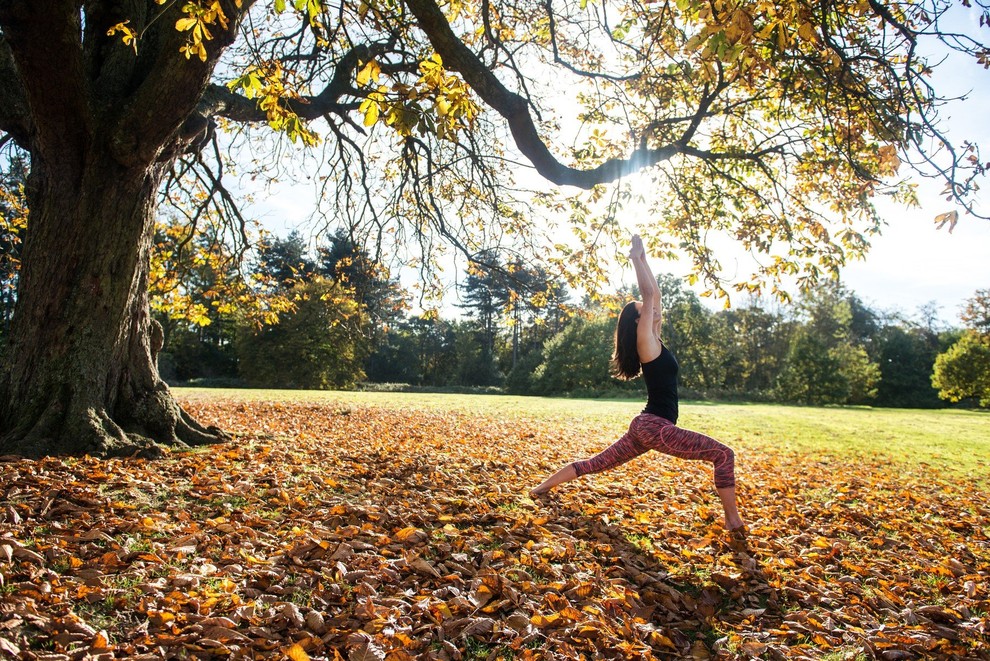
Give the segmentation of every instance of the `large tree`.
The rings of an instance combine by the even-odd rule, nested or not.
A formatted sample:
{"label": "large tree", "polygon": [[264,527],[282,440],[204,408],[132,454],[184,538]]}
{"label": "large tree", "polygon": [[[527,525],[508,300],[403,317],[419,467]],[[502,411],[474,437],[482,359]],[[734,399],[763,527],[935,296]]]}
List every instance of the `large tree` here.
{"label": "large tree", "polygon": [[[331,165],[323,180],[336,219],[398,244],[419,244],[427,271],[439,238],[470,256],[506,234],[530,236],[530,211],[521,207],[504,165],[520,153],[548,182],[592,191],[590,197],[566,203],[581,246],[561,246],[559,263],[590,264],[598,238],[620,227],[589,204],[609,199],[601,185],[646,168],[663,238],[653,248],[685,247],[694,257],[698,271],[717,287],[717,265],[703,239],[710,230],[726,230],[748,247],[771,254],[752,284],[796,272],[811,278],[865,249],[867,235],[880,226],[869,200],[895,179],[901,161],[915,158],[949,181],[949,195],[971,211],[972,177],[984,170],[975,146],[948,144],[935,121],[939,103],[922,52],[929,37],[986,63],[988,53],[979,36],[952,33],[942,20],[950,2],[858,0],[616,2],[351,0],[53,0],[2,0],[0,9],[0,131],[31,155],[27,194],[30,212],[9,345],[0,372],[0,451],[39,455],[51,452],[154,452],[160,444],[207,442],[217,437],[183,413],[156,372],[161,336],[149,313],[147,286],[157,195],[196,168],[211,193],[189,217],[194,223],[208,201],[236,214],[216,163],[215,124],[261,123],[307,143],[325,140],[320,158]],[[617,205],[647,192],[643,184],[613,188]],[[588,130],[567,148],[560,132],[578,120]]]}
{"label": "large tree", "polygon": [[931,381],[932,385],[937,388],[939,397],[954,402],[970,399],[977,401],[981,407],[990,407],[990,290],[980,289],[968,300],[960,317],[967,328],[957,341],[936,356]]}
{"label": "large tree", "polygon": [[339,229],[329,240],[329,244],[318,247],[318,272],[324,277],[352,290],[355,301],[360,304],[365,327],[365,333],[371,340],[380,340],[390,325],[399,321],[407,304],[407,297],[398,280],[390,275],[383,265],[374,260],[367,250],[357,245],[354,240]]}
{"label": "large tree", "polygon": [[936,357],[931,380],[940,397],[952,402],[957,402],[969,399],[976,401],[983,407],[990,407],[990,336],[968,329],[957,342]]}

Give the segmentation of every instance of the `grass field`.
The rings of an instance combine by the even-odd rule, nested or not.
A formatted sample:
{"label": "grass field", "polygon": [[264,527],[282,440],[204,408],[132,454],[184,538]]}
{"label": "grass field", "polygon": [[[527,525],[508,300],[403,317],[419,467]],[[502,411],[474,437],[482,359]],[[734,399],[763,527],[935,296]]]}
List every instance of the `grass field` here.
{"label": "grass field", "polygon": [[[964,410],[877,409],[865,407],[804,407],[764,404],[682,402],[680,425],[711,435],[740,450],[751,447],[820,456],[841,456],[884,465],[890,463],[903,464],[903,471],[925,463],[960,480],[990,481],[990,413]],[[191,400],[231,399],[241,401],[277,401],[307,403],[341,402],[346,404],[407,409],[446,410],[547,421],[573,420],[583,426],[600,427],[602,443],[622,433],[631,418],[642,409],[642,401],[419,393],[390,393],[335,391],[242,390],[175,388],[176,396]]]}

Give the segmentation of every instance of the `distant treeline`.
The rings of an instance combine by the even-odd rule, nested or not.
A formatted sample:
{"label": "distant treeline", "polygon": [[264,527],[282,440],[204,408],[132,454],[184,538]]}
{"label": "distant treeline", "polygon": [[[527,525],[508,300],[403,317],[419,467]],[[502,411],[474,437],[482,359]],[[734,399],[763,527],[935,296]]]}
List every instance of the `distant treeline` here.
{"label": "distant treeline", "polygon": [[[572,302],[563,283],[522,263],[504,263],[496,251],[480,255],[460,282],[461,320],[410,314],[407,294],[368,253],[343,234],[334,235],[311,256],[299,234],[270,238],[253,260],[240,265],[218,253],[220,242],[200,238],[185,247],[171,225],[161,227],[152,290],[153,309],[167,339],[159,360],[159,371],[168,382],[286,388],[477,389],[522,394],[583,396],[642,395],[642,383],[612,379],[609,368],[616,311],[603,303]],[[856,404],[897,407],[939,407],[951,402],[990,407],[990,290],[977,290],[962,316],[963,328],[940,328],[935,303],[922,307],[916,319],[871,308],[838,283],[825,285],[786,306],[752,300],[713,312],[676,277],[660,275],[664,309],[663,340],[678,356],[684,397],[811,404]],[[0,346],[13,309],[16,269],[1,272]],[[615,305],[637,296],[635,291],[615,292]]]}
{"label": "distant treeline", "polygon": [[[219,314],[209,325],[195,327],[163,318],[169,340],[159,366],[172,382],[231,382],[257,387],[328,388],[376,387],[381,388],[486,389],[518,394],[584,396],[641,395],[642,383],[614,380],[609,369],[616,312],[600,304],[570,301],[565,284],[523,264],[503,263],[495,252],[482,255],[460,282],[461,320],[412,315],[400,285],[342,234],[335,236],[310,259],[300,236],[294,234],[266,246],[253,268],[259,279],[277,283],[294,302],[294,311],[281,314],[279,324],[249,325]],[[965,315],[969,328],[941,329],[935,304],[923,307],[915,320],[871,308],[839,284],[828,284],[786,306],[761,304],[756,300],[713,312],[676,277],[660,275],[664,307],[663,338],[679,358],[684,397],[815,404],[856,404],[920,408],[946,405],[933,381],[938,359],[950,367],[952,351],[980,336],[985,347],[990,328],[979,325],[979,310],[990,317],[990,292],[977,292]],[[969,405],[980,404],[979,365],[972,364],[974,386],[942,384],[943,394]],[[990,404],[990,354],[981,360],[986,404]],[[637,296],[636,291],[616,292],[616,304]],[[971,364],[974,353],[969,351],[954,362]]]}

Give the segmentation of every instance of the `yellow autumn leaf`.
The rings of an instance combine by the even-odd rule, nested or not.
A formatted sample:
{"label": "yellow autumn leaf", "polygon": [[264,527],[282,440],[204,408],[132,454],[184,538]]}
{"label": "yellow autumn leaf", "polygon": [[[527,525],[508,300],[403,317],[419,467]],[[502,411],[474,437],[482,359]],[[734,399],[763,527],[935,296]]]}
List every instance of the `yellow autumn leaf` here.
{"label": "yellow autumn leaf", "polygon": [[285,651],[286,656],[293,661],[307,661],[311,658],[298,643],[294,644]]}
{"label": "yellow autumn leaf", "polygon": [[548,615],[536,614],[530,618],[531,623],[536,626],[542,628],[553,626],[558,623],[561,618],[560,614],[556,613],[552,613]]}
{"label": "yellow autumn leaf", "polygon": [[400,530],[396,534],[396,539],[403,542],[412,541],[418,541],[428,537],[424,531],[413,526],[409,526]]}
{"label": "yellow autumn leaf", "polygon": [[100,651],[109,649],[109,639],[105,630],[103,631],[99,631],[94,637],[90,646],[91,650],[96,651]]}
{"label": "yellow autumn leaf", "polygon": [[816,41],[817,35],[815,28],[811,23],[806,22],[799,25],[798,32],[799,36],[804,40],[812,42]]}
{"label": "yellow autumn leaf", "polygon": [[650,634],[651,641],[654,645],[658,645],[676,650],[677,648],[676,644],[668,637],[659,632],[655,631]]}
{"label": "yellow autumn leaf", "polygon": [[381,71],[380,66],[375,60],[369,60],[357,74],[356,81],[359,86],[363,86],[368,84],[373,81],[377,82]]}
{"label": "yellow autumn leaf", "polygon": [[880,160],[879,167],[880,174],[885,175],[892,175],[896,174],[901,165],[901,161],[897,154],[897,147],[893,145],[884,145],[878,149],[878,155]]}
{"label": "yellow autumn leaf", "polygon": [[361,109],[364,113],[364,120],[363,122],[364,126],[369,127],[373,125],[377,122],[379,115],[379,109],[378,104],[372,101],[367,101],[361,104]]}
{"label": "yellow autumn leaf", "polygon": [[198,22],[197,18],[190,17],[186,17],[177,20],[175,26],[176,30],[181,31],[187,31],[195,27]]}
{"label": "yellow autumn leaf", "polygon": [[957,211],[954,210],[940,214],[935,217],[934,221],[939,229],[948,224],[948,230],[951,234],[957,224],[959,215]]}

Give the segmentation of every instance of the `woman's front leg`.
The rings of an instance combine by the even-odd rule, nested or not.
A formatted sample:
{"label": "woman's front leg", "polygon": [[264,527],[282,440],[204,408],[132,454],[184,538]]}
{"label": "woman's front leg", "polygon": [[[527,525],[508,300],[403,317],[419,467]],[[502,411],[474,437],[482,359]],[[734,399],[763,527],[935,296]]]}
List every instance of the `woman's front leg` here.
{"label": "woman's front leg", "polygon": [[743,528],[745,524],[738,512],[734,486],[730,486],[716,489],[722,504],[725,515],[725,528],[730,531],[738,530]]}

